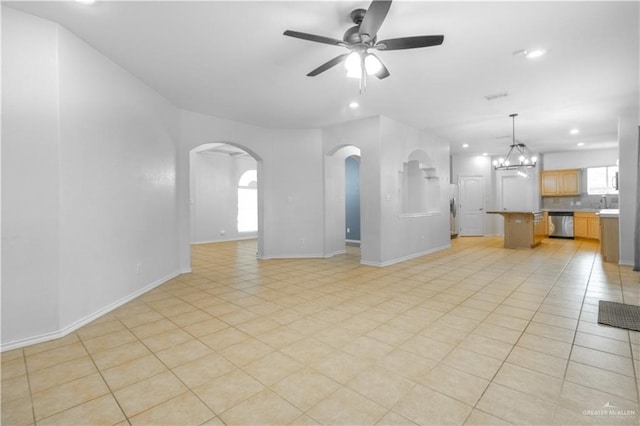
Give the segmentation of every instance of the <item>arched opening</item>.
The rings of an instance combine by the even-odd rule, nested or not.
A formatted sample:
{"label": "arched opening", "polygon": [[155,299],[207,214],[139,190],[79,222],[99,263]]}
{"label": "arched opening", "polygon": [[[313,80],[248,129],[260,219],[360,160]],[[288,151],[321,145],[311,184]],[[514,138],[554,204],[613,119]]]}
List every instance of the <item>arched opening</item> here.
{"label": "arched opening", "polygon": [[359,247],[361,239],[360,195],[360,157],[356,155],[350,155],[345,160],[345,239],[347,244],[356,245]]}
{"label": "arched opening", "polygon": [[190,244],[199,244],[241,240],[256,240],[256,252],[261,255],[261,237],[262,233],[261,220],[261,209],[262,201],[260,187],[261,159],[249,150],[234,143],[208,143],[199,146],[190,151],[189,165],[190,183]]}
{"label": "arched opening", "polygon": [[403,169],[399,172],[400,176],[401,210],[401,215],[419,215],[430,214],[439,212],[440,189],[440,179],[438,171],[434,164],[433,160],[428,154],[421,150],[414,150],[409,155],[407,159],[403,164]]}
{"label": "arched opening", "polygon": [[325,256],[332,256],[342,254],[361,258],[360,246],[366,239],[366,227],[361,226],[361,192],[360,178],[361,160],[360,149],[352,145],[342,145],[328,152],[325,161],[325,185],[326,191],[325,198],[326,202],[325,211]]}

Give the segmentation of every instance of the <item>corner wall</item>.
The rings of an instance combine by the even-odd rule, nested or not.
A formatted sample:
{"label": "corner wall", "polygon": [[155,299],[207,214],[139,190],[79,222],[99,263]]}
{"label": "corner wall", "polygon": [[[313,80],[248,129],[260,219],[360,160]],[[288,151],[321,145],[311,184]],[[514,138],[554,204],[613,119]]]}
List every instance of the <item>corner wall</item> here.
{"label": "corner wall", "polygon": [[177,249],[178,234],[175,183],[176,138],[178,134],[178,112],[173,106],[138,80],[69,32],[51,22],[2,7],[2,96],[3,112],[2,147],[2,351],[61,336],[178,274]]}
{"label": "corner wall", "polygon": [[60,267],[59,263],[60,215],[59,187],[60,183],[60,165],[58,160],[60,145],[58,111],[58,75],[57,58],[58,28],[55,24],[2,7],[2,267],[2,344],[34,336],[54,333],[60,326],[58,299]]}
{"label": "corner wall", "polygon": [[[450,183],[449,146],[448,142],[426,131],[416,129],[387,117],[381,117],[380,126],[381,158],[381,180],[380,205],[382,229],[381,234],[381,266],[388,265],[407,260],[450,247],[449,187]],[[403,190],[399,172],[403,171],[403,166],[413,152],[422,152],[430,158],[430,165],[434,168],[436,191],[430,196],[439,198],[432,203],[435,210],[419,214],[403,214],[401,194]]]}
{"label": "corner wall", "polygon": [[[330,256],[344,249],[345,242],[344,227],[345,206],[344,201],[344,159],[349,153],[339,155],[344,147],[357,147],[360,151],[361,247],[361,263],[374,266],[384,266],[403,261],[445,248],[450,246],[449,219],[449,143],[427,132],[418,130],[383,116],[377,116],[323,128],[322,134],[325,168],[325,256]],[[439,207],[437,212],[414,215],[401,215],[401,185],[399,174],[411,153],[419,149],[431,157],[440,176],[438,200],[434,203]]]}
{"label": "corner wall", "polygon": [[619,219],[620,253],[619,263],[625,265],[634,265],[635,250],[640,250],[636,245],[634,241],[636,218],[639,213],[637,209],[639,193],[638,182],[638,160],[640,153],[639,123],[640,119],[638,109],[632,109],[619,116],[618,132],[620,157],[619,162]]}

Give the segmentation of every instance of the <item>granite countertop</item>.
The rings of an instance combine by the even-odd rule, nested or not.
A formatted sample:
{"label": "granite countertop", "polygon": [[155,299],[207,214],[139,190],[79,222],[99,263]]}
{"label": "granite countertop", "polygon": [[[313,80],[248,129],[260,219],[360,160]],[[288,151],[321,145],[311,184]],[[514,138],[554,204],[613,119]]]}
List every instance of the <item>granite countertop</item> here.
{"label": "granite countertop", "polygon": [[574,212],[572,213],[581,212],[589,213],[587,212],[595,213],[603,217],[618,217],[619,213],[619,209],[615,208],[616,209],[602,209],[582,208],[578,208],[572,209],[568,208],[548,209],[543,209],[543,211],[548,212]]}
{"label": "granite countertop", "polygon": [[588,208],[546,208],[541,210],[548,212],[596,212],[596,213],[600,211],[600,209]]}

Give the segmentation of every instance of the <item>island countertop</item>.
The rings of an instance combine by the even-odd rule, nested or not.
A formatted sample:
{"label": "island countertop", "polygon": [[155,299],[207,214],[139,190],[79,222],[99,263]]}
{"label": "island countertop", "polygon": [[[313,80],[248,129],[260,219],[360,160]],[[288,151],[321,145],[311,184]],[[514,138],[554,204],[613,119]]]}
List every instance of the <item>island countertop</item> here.
{"label": "island countertop", "polygon": [[504,248],[533,248],[540,244],[544,236],[544,213],[542,210],[536,211],[523,211],[504,210],[500,211],[486,211],[490,214],[501,214],[504,218]]}
{"label": "island countertop", "polygon": [[497,211],[487,211],[487,213],[492,214],[531,214],[533,215],[538,214],[542,214],[545,212],[541,210],[537,211],[524,211],[504,210],[499,211],[495,210]]}

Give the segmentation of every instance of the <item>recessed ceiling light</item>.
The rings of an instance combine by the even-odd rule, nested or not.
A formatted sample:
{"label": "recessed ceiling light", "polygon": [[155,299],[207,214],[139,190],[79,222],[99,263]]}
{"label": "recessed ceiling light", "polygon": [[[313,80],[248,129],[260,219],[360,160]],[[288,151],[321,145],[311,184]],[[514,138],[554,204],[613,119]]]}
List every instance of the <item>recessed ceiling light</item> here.
{"label": "recessed ceiling light", "polygon": [[584,146],[584,142],[581,142],[577,143],[577,146],[580,147]]}
{"label": "recessed ceiling light", "polygon": [[580,132],[579,129],[575,128],[574,128],[570,130],[570,134],[575,135],[579,133]]}
{"label": "recessed ceiling light", "polygon": [[508,96],[508,92],[499,92],[501,93],[497,93],[486,95],[484,96],[486,100],[490,101],[493,100]]}
{"label": "recessed ceiling light", "polygon": [[523,56],[529,59],[532,59],[540,57],[546,54],[546,50],[541,48],[536,48],[538,49],[533,49],[529,50],[525,49],[518,50],[513,52],[513,56]]}
{"label": "recessed ceiling light", "polygon": [[89,5],[93,4],[97,1],[95,0],[74,0],[78,3]]}
{"label": "recessed ceiling light", "polygon": [[466,143],[462,145],[462,148],[466,148],[465,149],[469,147],[469,144],[466,144]]}
{"label": "recessed ceiling light", "polygon": [[481,154],[484,156],[488,156],[488,154],[489,153],[485,152]]}
{"label": "recessed ceiling light", "polygon": [[359,107],[359,103],[355,101],[353,101],[349,103],[349,107],[353,109],[357,108]]}
{"label": "recessed ceiling light", "polygon": [[546,54],[546,50],[540,48],[538,49],[529,50],[525,51],[525,57],[529,59],[532,59],[540,57]]}

